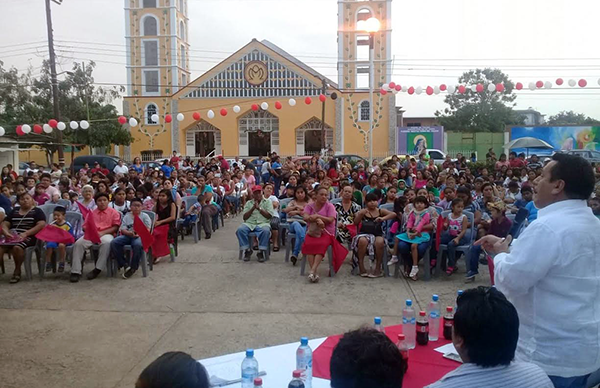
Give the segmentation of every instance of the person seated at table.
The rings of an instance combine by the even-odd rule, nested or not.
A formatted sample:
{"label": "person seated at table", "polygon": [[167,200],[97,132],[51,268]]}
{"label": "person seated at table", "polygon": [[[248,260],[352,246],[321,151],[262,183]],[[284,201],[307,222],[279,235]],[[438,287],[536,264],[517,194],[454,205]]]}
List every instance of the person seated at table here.
{"label": "person seated at table", "polygon": [[[139,217],[149,231],[151,227],[151,220],[149,216],[142,212],[143,203],[139,198],[135,198],[131,201],[130,210],[123,218],[120,228],[120,236],[116,237],[110,244],[110,248],[113,256],[118,262],[118,269],[125,268],[123,275],[123,279],[128,279],[136,272],[139,267],[139,263],[143,253],[143,248],[141,239],[134,229],[134,223],[135,217]],[[127,261],[125,257],[124,248],[126,245],[130,245],[132,249],[131,265],[127,266]]]}
{"label": "person seated at table", "polygon": [[331,388],[401,388],[405,371],[407,366],[399,350],[395,345],[385,334],[374,329],[367,327],[345,333],[333,351],[330,363]]}
{"label": "person seated at table", "polygon": [[182,352],[167,352],[160,356],[142,371],[135,384],[135,388],[164,388],[168,387],[195,388],[210,388],[209,378],[206,370],[203,365],[186,353]]}
{"label": "person seated at table", "polygon": [[454,326],[452,340],[454,347],[464,363],[455,370],[447,374],[438,381],[426,388],[501,388],[508,387],[553,388],[552,382],[543,370],[538,366],[532,363],[514,361],[515,353],[519,336],[519,317],[515,308],[500,291],[493,287],[480,287],[466,291],[457,298],[457,308],[454,318]]}
{"label": "person seated at table", "polygon": [[18,198],[19,207],[12,210],[6,217],[2,225],[2,233],[5,238],[9,239],[18,237],[19,242],[0,245],[0,260],[3,260],[4,253],[11,252],[15,263],[15,267],[13,275],[9,282],[12,284],[18,283],[21,279],[21,267],[25,259],[25,250],[29,247],[33,247],[37,242],[35,235],[46,225],[46,217],[43,211],[35,206],[32,196],[28,193],[23,193]]}
{"label": "person seated at table", "polygon": [[[114,235],[121,224],[121,216],[118,211],[109,207],[109,193],[98,193],[95,197],[95,203],[97,206],[87,217],[92,217],[99,234],[101,242],[99,245],[99,250],[95,268],[87,274],[88,280],[94,280],[106,267],[107,261],[110,251],[110,244],[114,238]],[[82,273],[82,263],[85,251],[95,244],[91,241],[87,240],[85,235],[76,241],[73,247],[72,262],[70,281],[74,283],[78,282]]]}
{"label": "person seated at table", "polygon": [[273,211],[273,206],[271,201],[263,196],[261,185],[255,185],[252,189],[252,200],[247,201],[243,210],[243,222],[237,230],[236,235],[239,242],[240,250],[244,250],[244,261],[249,261],[252,255],[252,250],[250,247],[249,235],[251,232],[257,235],[259,252],[257,256],[259,262],[265,262],[265,253],[269,248],[269,241],[271,234],[270,221]]}

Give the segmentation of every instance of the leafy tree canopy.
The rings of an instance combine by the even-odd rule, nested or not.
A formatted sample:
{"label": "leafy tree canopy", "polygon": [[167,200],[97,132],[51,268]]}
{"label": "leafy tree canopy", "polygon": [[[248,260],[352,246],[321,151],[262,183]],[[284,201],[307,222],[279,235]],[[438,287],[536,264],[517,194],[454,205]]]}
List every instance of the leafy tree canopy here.
{"label": "leafy tree canopy", "polygon": [[600,121],[585,115],[581,113],[577,113],[573,111],[562,111],[557,114],[549,117],[546,124],[553,125],[596,125],[600,124]]}

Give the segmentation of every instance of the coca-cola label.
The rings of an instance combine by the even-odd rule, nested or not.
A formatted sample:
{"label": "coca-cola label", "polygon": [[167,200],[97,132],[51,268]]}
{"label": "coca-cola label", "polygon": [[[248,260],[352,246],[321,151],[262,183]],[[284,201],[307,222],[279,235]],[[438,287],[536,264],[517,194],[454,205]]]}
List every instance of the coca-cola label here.
{"label": "coca-cola label", "polygon": [[423,326],[425,325],[421,326],[420,325],[420,330],[422,333],[426,333],[427,331],[427,326]]}

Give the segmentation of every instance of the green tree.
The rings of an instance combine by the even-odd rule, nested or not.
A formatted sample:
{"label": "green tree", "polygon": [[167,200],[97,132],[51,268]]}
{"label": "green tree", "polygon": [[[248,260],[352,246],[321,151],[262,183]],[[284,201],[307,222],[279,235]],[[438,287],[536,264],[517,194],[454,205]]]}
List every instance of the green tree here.
{"label": "green tree", "polygon": [[[132,140],[130,133],[117,122],[118,110],[112,103],[125,89],[114,87],[110,88],[98,87],[94,85],[93,71],[96,63],[90,62],[83,67],[81,63],[74,63],[71,71],[66,72],[66,76],[58,82],[61,120],[67,124],[67,128],[63,133],[63,143],[79,144],[106,149],[112,145],[129,145]],[[7,126],[7,136],[16,138],[15,126],[21,124],[47,123],[53,116],[51,81],[48,61],[44,61],[40,75],[36,78],[32,77],[30,72],[20,75],[14,68],[4,72],[0,64],[0,82],[7,88],[0,88],[0,121]],[[52,162],[53,155],[57,150],[57,129],[49,134],[31,134],[18,138],[24,147],[41,142],[47,154],[48,162]],[[72,120],[76,121],[87,120],[89,116],[90,127],[86,130],[82,129],[71,130],[67,123]]]}
{"label": "green tree", "polygon": [[547,121],[547,125],[596,125],[600,124],[600,121],[585,115],[581,113],[577,113],[571,110],[572,111],[562,111],[555,115],[549,117]]}
{"label": "green tree", "polygon": [[[498,69],[485,68],[465,72],[459,79],[460,84],[468,87],[464,94],[457,92],[446,96],[445,101],[449,106],[442,111],[436,111],[435,115],[442,126],[447,130],[470,132],[503,132],[506,125],[523,123],[523,119],[514,112],[515,101],[517,96],[513,93],[514,85],[507,75]],[[489,92],[486,87],[490,84],[497,84],[502,83],[505,89],[501,92]],[[480,93],[471,91],[469,86],[479,84],[484,85],[484,91]]]}

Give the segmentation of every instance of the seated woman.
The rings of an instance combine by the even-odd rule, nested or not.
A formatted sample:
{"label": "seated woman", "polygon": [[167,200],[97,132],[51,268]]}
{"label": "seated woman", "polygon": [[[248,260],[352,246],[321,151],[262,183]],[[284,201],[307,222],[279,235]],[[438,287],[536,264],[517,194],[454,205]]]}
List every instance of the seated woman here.
{"label": "seated woman", "polygon": [[331,238],[335,233],[335,223],[337,214],[334,207],[328,200],[329,190],[326,188],[318,186],[315,189],[315,201],[306,206],[304,210],[304,220],[309,225],[309,229],[302,247],[302,254],[307,255],[307,259],[310,266],[310,272],[307,279],[314,284],[319,281],[317,270],[331,243]]}
{"label": "seated woman", "polygon": [[46,224],[46,218],[44,212],[40,209],[36,207],[32,197],[29,193],[19,195],[18,200],[20,207],[7,215],[2,225],[2,233],[6,239],[0,245],[0,260],[3,260],[4,253],[11,252],[15,262],[15,268],[10,283],[14,284],[19,282],[21,278],[21,266],[25,259],[25,252],[26,248],[35,246],[37,240],[35,236]]}
{"label": "seated woman", "polygon": [[[353,239],[351,247],[356,254],[361,277],[377,278],[383,276],[381,271],[383,255],[385,247],[385,240],[382,226],[383,222],[396,218],[396,213],[378,208],[378,196],[374,193],[369,193],[365,198],[366,208],[359,211],[354,218],[354,223],[358,228],[358,235]],[[364,265],[364,258],[368,249],[369,254],[374,256],[376,263],[374,273],[368,273]]]}
{"label": "seated woman", "polygon": [[283,211],[283,212],[287,214],[287,218],[289,225],[289,231],[295,235],[295,241],[292,255],[290,259],[293,265],[296,265],[298,255],[300,254],[301,247],[304,242],[306,233],[306,223],[303,218],[304,214],[304,208],[308,205],[306,189],[302,186],[294,188],[293,198]]}
{"label": "seated woman", "polygon": [[[158,201],[153,210],[157,215],[157,220],[155,224],[155,232],[156,234],[156,229],[162,225],[169,225],[169,228],[167,236],[167,241],[170,242],[177,238],[176,234],[175,223],[177,219],[177,207],[173,200],[172,191],[167,189],[163,189],[159,191]],[[154,259],[154,265],[160,262],[161,257],[168,255],[165,249],[157,249],[153,247],[153,252],[164,252],[167,254],[159,256],[157,253]],[[157,244],[156,240],[154,244]]]}
{"label": "seated woman", "polygon": [[356,234],[356,228],[352,233],[348,227],[349,226],[354,226],[354,220],[357,213],[361,210],[361,206],[353,201],[354,195],[354,187],[348,184],[342,184],[341,195],[342,201],[335,204],[335,208],[337,213],[337,239],[343,244],[350,244],[353,238]]}
{"label": "seated woman", "polygon": [[82,189],[82,195],[83,199],[78,202],[84,207],[91,211],[97,208],[94,198],[94,188],[90,185],[84,185]]}

